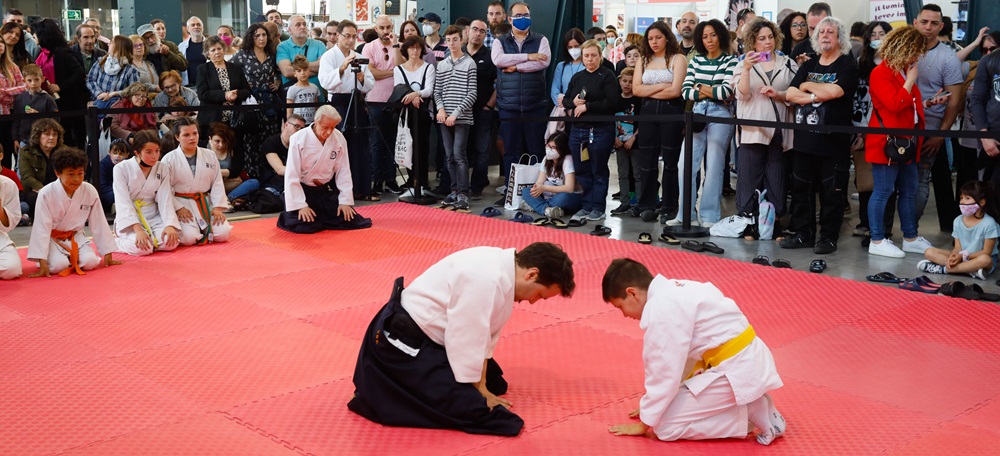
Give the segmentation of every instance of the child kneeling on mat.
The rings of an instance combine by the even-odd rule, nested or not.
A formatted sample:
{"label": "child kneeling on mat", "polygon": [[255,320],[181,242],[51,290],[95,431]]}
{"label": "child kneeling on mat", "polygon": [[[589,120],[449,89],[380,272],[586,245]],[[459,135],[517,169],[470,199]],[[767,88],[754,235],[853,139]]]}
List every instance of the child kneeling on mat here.
{"label": "child kneeling on mat", "polygon": [[550,218],[560,218],[566,213],[572,214],[578,211],[582,206],[583,191],[576,181],[574,163],[568,147],[569,139],[565,133],[557,132],[549,136],[546,145],[546,155],[544,160],[539,164],[540,170],[538,179],[533,186],[522,191],[522,210],[531,210]]}
{"label": "child kneeling on mat", "polygon": [[953,222],[954,245],[952,251],[936,248],[928,248],[924,253],[926,259],[919,262],[917,266],[920,271],[936,274],[968,274],[974,278],[984,280],[994,271],[998,256],[997,239],[1000,235],[1000,227],[994,217],[996,211],[992,184],[980,181],[965,183],[960,190],[959,206],[962,213]]}
{"label": "child kneeling on mat", "polygon": [[646,435],[651,429],[657,438],[665,441],[747,437],[748,423],[759,430],[756,440],[765,446],[784,433],[787,424],[767,393],[782,386],[769,348],[755,334],[748,321],[734,301],[725,297],[713,284],[667,278],[658,275],[654,278],[644,265],[628,258],[613,260],[604,275],[602,285],[603,299],[622,311],[624,316],[639,320],[643,331],[643,361],[645,369],[645,391],[638,408],[629,414],[630,418],[640,418],[640,422],[610,426],[609,431],[616,435]]}

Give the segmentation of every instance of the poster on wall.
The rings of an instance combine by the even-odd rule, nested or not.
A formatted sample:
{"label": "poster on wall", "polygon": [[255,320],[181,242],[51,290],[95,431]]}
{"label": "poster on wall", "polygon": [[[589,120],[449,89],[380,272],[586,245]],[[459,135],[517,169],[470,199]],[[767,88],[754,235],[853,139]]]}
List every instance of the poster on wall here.
{"label": "poster on wall", "polygon": [[870,16],[872,21],[880,21],[887,22],[895,28],[907,25],[906,20],[905,2],[901,0],[872,0],[870,3]]}
{"label": "poster on wall", "polygon": [[618,14],[617,17],[617,27],[620,31],[625,29],[625,15],[623,14]]}
{"label": "poster on wall", "polygon": [[725,20],[726,24],[730,31],[735,31],[737,27],[737,17],[740,11],[747,9],[753,9],[753,0],[729,0],[729,8]]}
{"label": "poster on wall", "polygon": [[652,17],[637,17],[633,20],[635,21],[634,33],[640,34],[644,34],[646,30],[652,23],[656,21],[656,18]]}
{"label": "poster on wall", "polygon": [[401,7],[403,0],[386,0],[384,7],[384,14],[391,16],[396,16],[400,15]]}
{"label": "poster on wall", "polygon": [[371,18],[369,10],[369,0],[356,0],[354,5],[354,22],[359,24],[371,22]]}

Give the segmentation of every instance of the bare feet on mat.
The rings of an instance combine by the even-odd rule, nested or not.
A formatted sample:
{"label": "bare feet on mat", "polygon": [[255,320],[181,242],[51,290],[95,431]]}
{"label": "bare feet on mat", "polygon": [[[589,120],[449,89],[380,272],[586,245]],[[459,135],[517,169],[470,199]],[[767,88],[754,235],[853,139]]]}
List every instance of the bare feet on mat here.
{"label": "bare feet on mat", "polygon": [[786,428],[786,424],[783,417],[774,406],[773,401],[769,395],[766,394],[757,400],[747,405],[748,416],[750,421],[761,432],[756,436],[757,442],[763,445],[768,445],[785,432]]}

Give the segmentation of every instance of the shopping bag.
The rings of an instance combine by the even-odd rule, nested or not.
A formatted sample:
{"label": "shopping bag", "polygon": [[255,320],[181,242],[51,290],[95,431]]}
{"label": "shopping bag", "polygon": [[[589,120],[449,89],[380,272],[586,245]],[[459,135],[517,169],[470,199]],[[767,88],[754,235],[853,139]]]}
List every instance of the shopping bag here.
{"label": "shopping bag", "polygon": [[[533,186],[537,180],[540,170],[537,162],[537,158],[531,155],[523,154],[519,162],[511,165],[505,197],[505,208],[509,210],[518,210],[523,199],[521,195],[524,188],[529,188]],[[527,163],[524,163],[527,156]]]}
{"label": "shopping bag", "polygon": [[402,166],[408,169],[412,169],[412,164],[413,142],[410,130],[406,122],[407,110],[402,110],[398,124],[395,145],[394,161],[396,165]]}

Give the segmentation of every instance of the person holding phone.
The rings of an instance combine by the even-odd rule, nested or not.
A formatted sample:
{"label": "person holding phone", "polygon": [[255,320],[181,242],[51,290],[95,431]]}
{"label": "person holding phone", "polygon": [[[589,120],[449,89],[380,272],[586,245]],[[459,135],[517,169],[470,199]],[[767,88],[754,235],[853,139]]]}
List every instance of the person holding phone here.
{"label": "person holding phone", "polygon": [[[790,58],[776,53],[775,49],[780,49],[784,36],[775,24],[764,18],[757,18],[745,26],[744,45],[753,51],[747,52],[734,75],[732,84],[737,102],[737,118],[785,122],[791,118],[791,108],[785,104],[785,93],[799,66]],[[758,201],[754,190],[761,189],[767,190],[767,199],[775,205],[775,221],[785,214],[786,172],[784,153],[793,147],[793,131],[761,127],[743,126],[739,132],[738,168],[741,176],[737,181],[736,195],[737,213],[751,218]],[[780,227],[775,227],[774,233],[781,233]]]}

